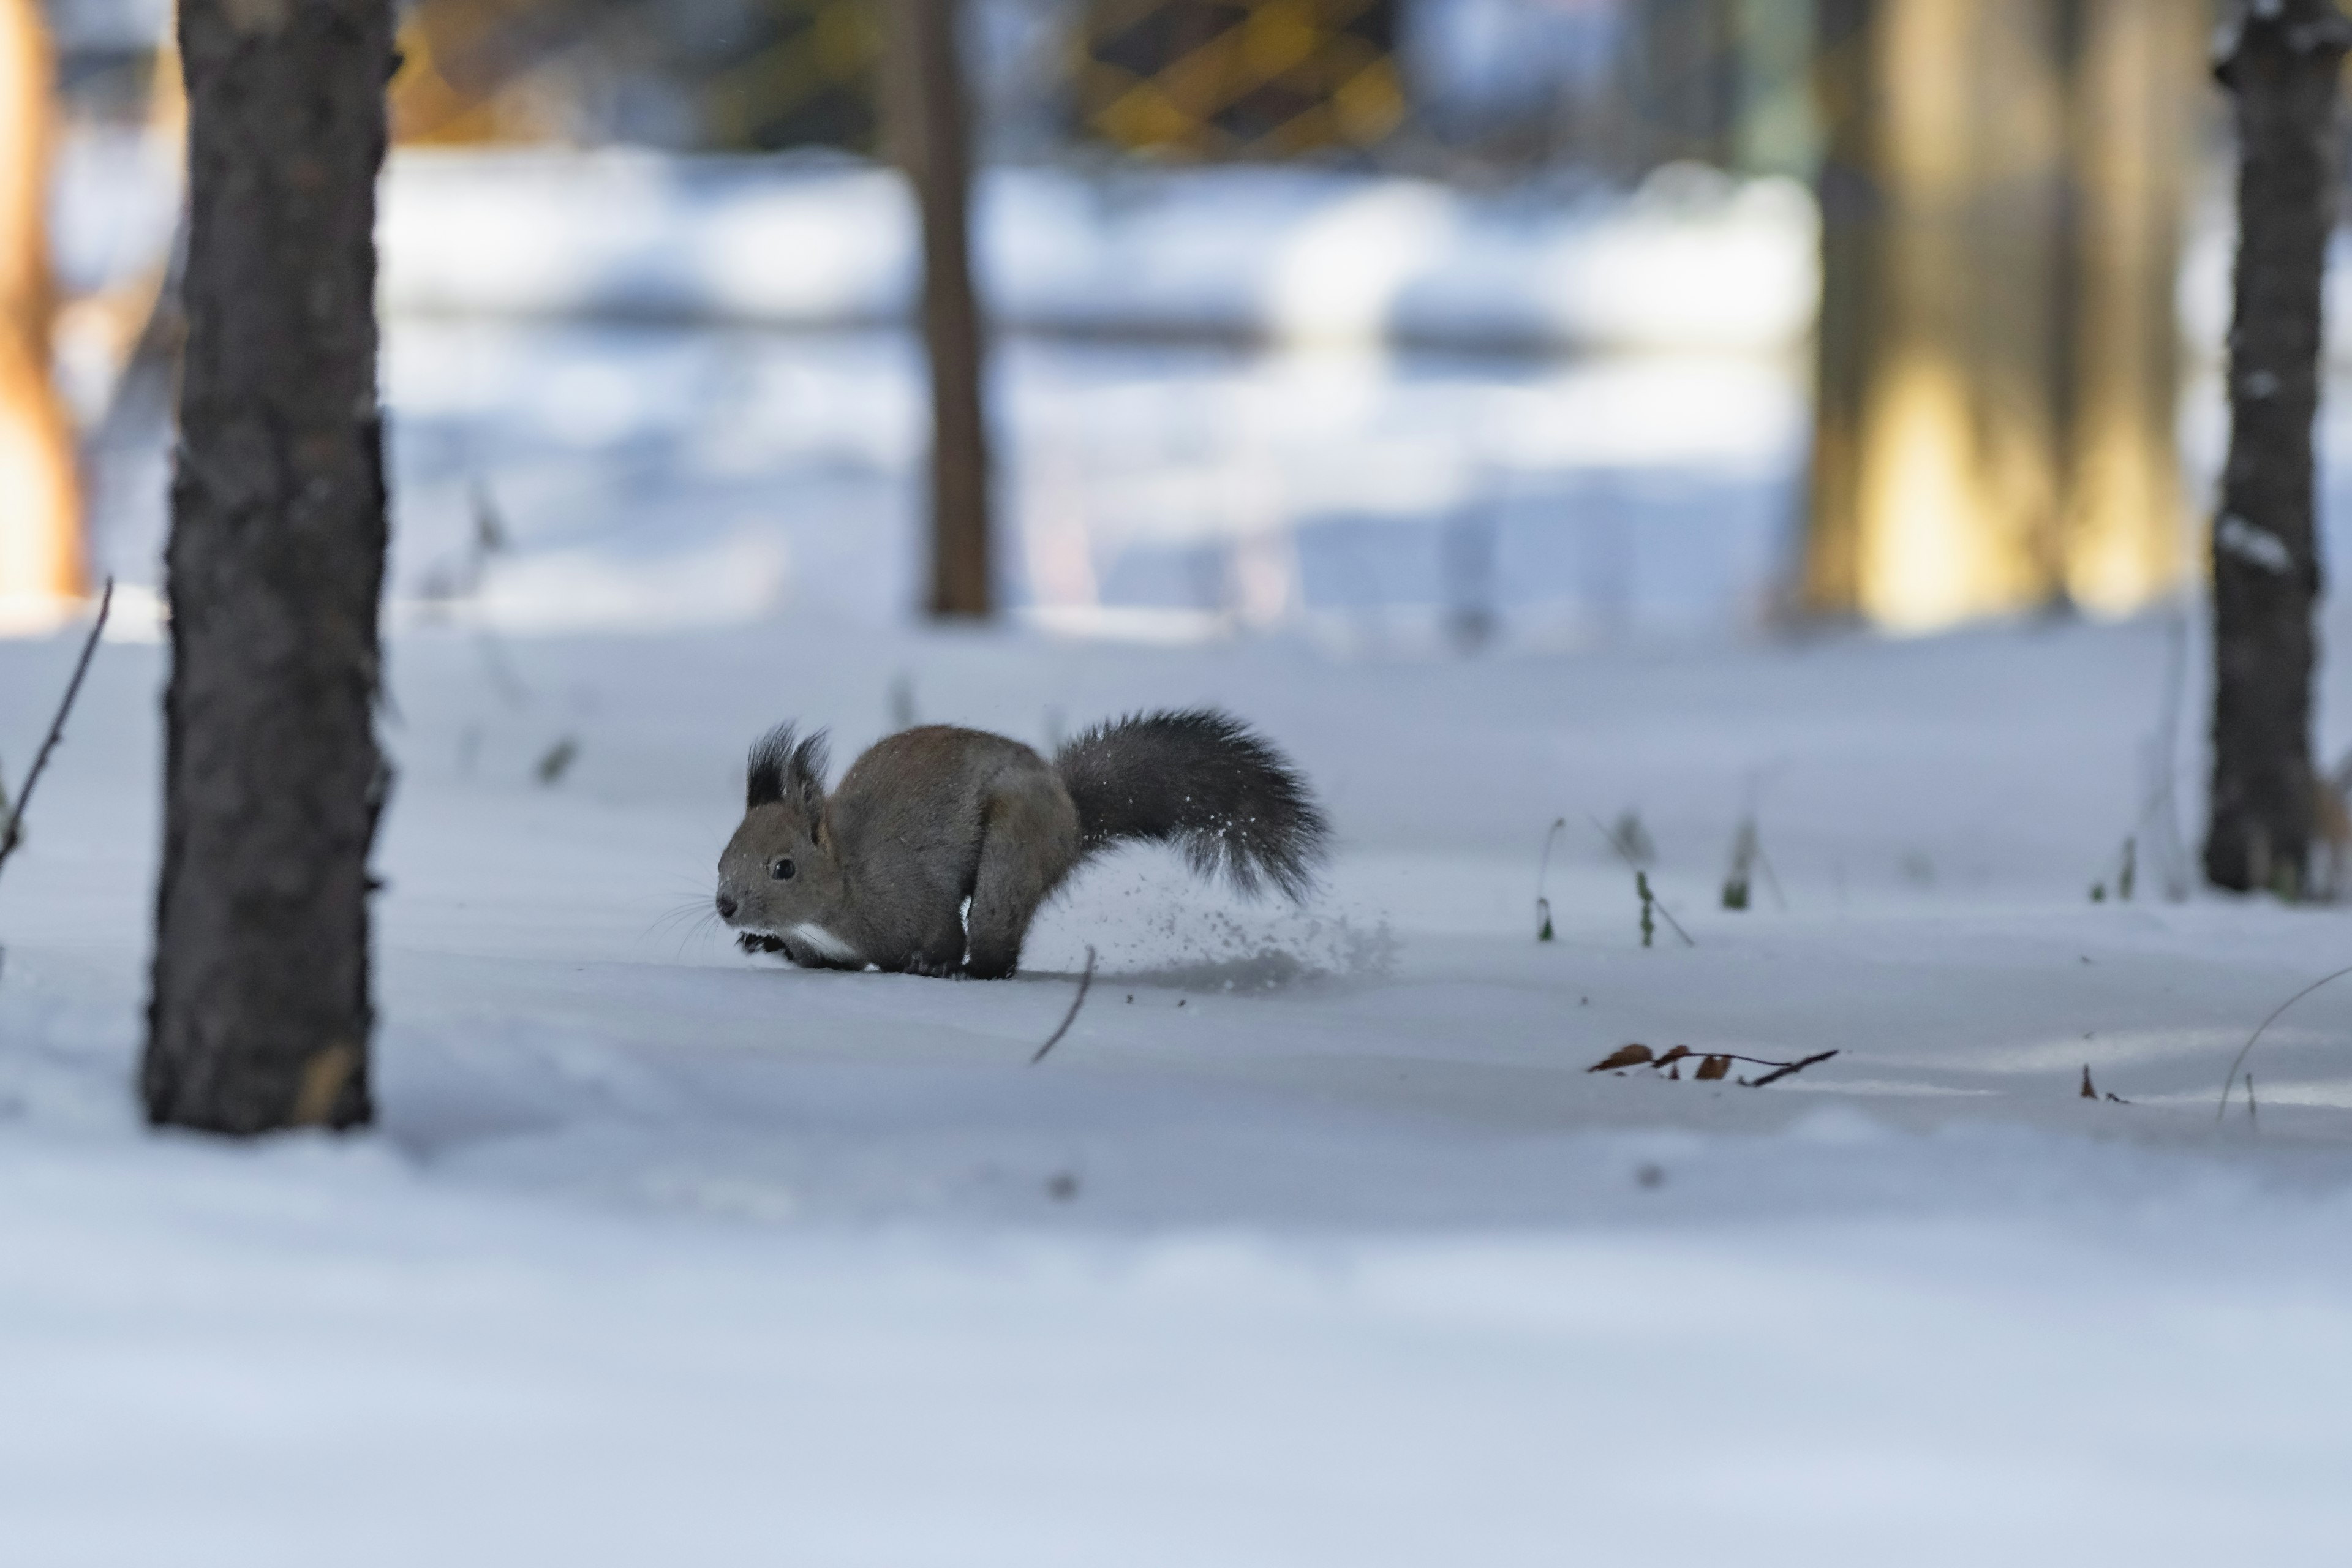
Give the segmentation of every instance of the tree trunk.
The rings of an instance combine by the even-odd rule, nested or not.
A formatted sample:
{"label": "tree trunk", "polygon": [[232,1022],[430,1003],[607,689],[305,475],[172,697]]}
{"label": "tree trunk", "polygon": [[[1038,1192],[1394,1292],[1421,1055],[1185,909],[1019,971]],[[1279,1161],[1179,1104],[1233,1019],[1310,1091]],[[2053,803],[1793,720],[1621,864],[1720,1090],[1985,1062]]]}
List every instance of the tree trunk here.
{"label": "tree trunk", "polygon": [[1902,630],[1925,630],[2047,603],[2059,582],[2052,544],[2060,467],[2052,416],[2054,258],[2063,100],[2045,0],[1827,0],[1816,10],[1828,153],[1822,174],[1823,289],[1812,483],[1813,518],[1804,576],[1808,606],[1817,614],[1857,615]]}
{"label": "tree trunk", "polygon": [[2299,893],[2311,837],[2313,790],[2308,727],[2314,654],[2313,607],[2321,584],[2314,525],[2313,423],[2316,414],[2325,255],[2336,208],[2337,74],[2352,29],[2330,0],[2266,0],[2236,5],[2217,46],[2215,72],[2233,99],[2239,153],[2237,256],[2230,359],[2231,440],[2212,544],[2215,679],[2210,815],[2203,860],[2209,879],[2223,888]]}
{"label": "tree trunk", "polygon": [[2064,321],[2063,442],[2067,456],[2063,525],[2067,594],[2076,604],[2095,612],[2126,614],[2177,588],[2189,566],[2189,531],[2176,436],[2180,378],[2177,281],[2193,148],[2201,137],[2200,117],[2183,111],[2181,84],[2195,79],[2209,37],[2207,8],[2198,0],[2064,0],[2071,21],[2074,92],[2067,132],[2069,165]]}
{"label": "tree trunk", "polygon": [[1872,372],[1872,344],[1880,332],[1882,199],[1879,176],[1881,128],[1873,100],[1879,89],[1873,55],[1874,0],[1816,0],[1814,81],[1825,138],[1817,185],[1821,226],[1822,300],[1815,335],[1814,429],[1808,481],[1808,521],[1798,592],[1801,610],[1818,619],[1859,616],[1868,602],[1864,578],[1865,519],[1858,487]]}
{"label": "tree trunk", "polygon": [[2108,614],[2133,611],[2173,585],[2183,564],[2173,436],[2173,299],[2183,181],[2196,125],[2179,102],[2200,32],[2197,0],[1819,0],[1817,86],[1828,142],[1821,178],[1822,279],[1811,500],[1801,595],[1808,611],[1924,631],[1976,616],[2078,605]]}
{"label": "tree trunk", "polygon": [[187,321],[167,569],[173,662],[166,697],[165,826],[152,994],[142,1087],[152,1121],[243,1135],[304,1123],[346,1127],[369,1121],[368,858],[388,774],[373,734],[379,675],[377,613],[387,529],[376,380],[374,181],[385,150],[384,87],[394,63],[390,0],[181,0],[180,37],[190,109],[190,228],[184,295]]}
{"label": "tree trunk", "polygon": [[53,51],[36,0],[0,0],[0,623],[40,624],[83,593],[79,486],[70,421],[51,379],[51,332],[55,307],[46,219],[55,99]]}
{"label": "tree trunk", "polygon": [[1637,173],[1679,160],[1692,160],[1727,168],[1731,163],[1738,103],[1738,44],[1733,0],[1643,0],[1635,9],[1635,101],[1642,142]]}
{"label": "tree trunk", "polygon": [[930,468],[931,575],[928,609],[936,617],[986,617],[992,610],[989,462],[982,389],[984,374],[982,332],[971,265],[969,204],[971,170],[969,114],[959,39],[960,0],[893,0],[890,80],[886,92],[895,153],[914,184],[920,205],[923,257],[922,323],[932,391],[933,433]]}

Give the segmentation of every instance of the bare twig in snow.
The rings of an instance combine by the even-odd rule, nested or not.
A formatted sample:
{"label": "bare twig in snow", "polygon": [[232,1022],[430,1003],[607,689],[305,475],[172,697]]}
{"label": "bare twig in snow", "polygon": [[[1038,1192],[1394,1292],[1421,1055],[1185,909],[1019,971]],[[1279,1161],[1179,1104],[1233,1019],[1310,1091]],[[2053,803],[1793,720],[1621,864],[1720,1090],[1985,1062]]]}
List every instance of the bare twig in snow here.
{"label": "bare twig in snow", "polygon": [[1078,988],[1067,1012],[1058,1026],[1036,1051],[1029,1065],[1037,1066],[1071,1028],[1089,992],[1097,963],[1097,952],[1093,946],[1089,944]]}
{"label": "bare twig in snow", "polygon": [[8,812],[5,832],[0,834],[0,867],[21,843],[23,818],[51,754],[61,740],[63,728],[75,701],[110,616],[114,582],[110,575],[104,585],[98,613],[44,742],[38,751],[16,803]]}
{"label": "bare twig in snow", "polygon": [[1790,1076],[1841,1054],[1834,1048],[1789,1063],[1725,1052],[1696,1053],[1685,1045],[1677,1045],[1661,1055],[1654,1055],[1645,1045],[1634,1044],[1623,1047],[1585,1070],[1595,1073],[1640,1067],[1668,1069],[1670,1077],[1680,1078],[1679,1063],[1696,1057],[1700,1064],[1694,1076],[1701,1082],[1726,1079],[1731,1063],[1739,1062],[1776,1069],[1757,1079],[1738,1080],[1747,1087],[1760,1087]]}
{"label": "bare twig in snow", "polygon": [[1697,945],[1695,941],[1675,918],[1663,901],[1647,889],[1645,868],[1630,848],[1595,816],[1588,813],[1588,820],[1634,872],[1637,879],[1637,889],[1643,892],[1645,907],[1653,906],[1686,946],[1694,948]]}
{"label": "bare twig in snow", "polygon": [[1556,819],[1547,833],[1539,863],[1538,882],[1537,903],[1538,921],[1538,942],[1549,942],[1555,939],[1550,910],[1546,891],[1549,857],[1556,840],[1567,825],[1563,816]]}
{"label": "bare twig in snow", "polygon": [[[2352,973],[2352,966],[2347,966],[2314,981],[2281,1004],[2260,1024],[2239,1051],[2225,1079],[2216,1114],[2217,1125],[2225,1112],[2229,1096],[2253,1047],[2264,1032],[2294,1004],[2331,983]],[[2250,1115],[2252,1103],[2251,1074],[2249,1075]]]}
{"label": "bare twig in snow", "polygon": [[1775,1070],[1757,1079],[1740,1080],[1748,1087],[1761,1087],[1800,1072],[1811,1066],[1828,1060],[1840,1053],[1833,1049],[1779,1066]]}

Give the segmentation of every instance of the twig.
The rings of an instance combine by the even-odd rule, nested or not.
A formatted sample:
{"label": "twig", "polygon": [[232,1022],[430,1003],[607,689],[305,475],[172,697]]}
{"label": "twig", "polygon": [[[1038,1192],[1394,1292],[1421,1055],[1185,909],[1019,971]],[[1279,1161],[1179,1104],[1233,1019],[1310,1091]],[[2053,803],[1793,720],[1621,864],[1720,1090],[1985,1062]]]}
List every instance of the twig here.
{"label": "twig", "polygon": [[1029,1065],[1037,1066],[1071,1028],[1089,992],[1096,967],[1097,954],[1094,947],[1090,944],[1087,950],[1087,959],[1078,987],[1067,1012],[1058,1026],[1036,1051]]}
{"label": "twig", "polygon": [[61,740],[63,727],[73,706],[110,615],[114,582],[110,575],[106,581],[97,616],[44,742],[36,757],[21,791],[9,813],[5,834],[0,834],[0,868],[21,842],[24,816],[51,754]]}
{"label": "twig", "polygon": [[1543,895],[1548,876],[1549,860],[1557,838],[1566,826],[1565,816],[1557,817],[1548,831],[1539,861],[1538,891],[1539,900]]}
{"label": "twig", "polygon": [[2352,966],[2347,966],[2315,980],[2281,1004],[2254,1030],[2237,1055],[2225,1079],[2216,1114],[2217,1124],[2222,1120],[2230,1094],[2243,1066],[2255,1044],[2267,1028],[2298,1001],[2336,980],[2352,974]]}
{"label": "twig", "polygon": [[1553,941],[1553,931],[1550,909],[1546,893],[1549,857],[1556,840],[1566,827],[1565,816],[1557,818],[1547,833],[1540,859],[1537,903],[1538,914],[1538,942]]}
{"label": "twig", "polygon": [[1757,848],[1757,858],[1759,866],[1763,872],[1766,884],[1771,893],[1777,909],[1781,912],[1787,912],[1789,905],[1776,870],[1768,853],[1761,845],[1760,837]]}
{"label": "twig", "polygon": [[1746,1080],[1748,1087],[1762,1087],[1834,1057],[1840,1053],[1833,1049],[1780,1066],[1774,1071],[1752,1080]]}
{"label": "twig", "polygon": [[1609,845],[1626,863],[1629,868],[1637,871],[1643,869],[1640,862],[1616,834],[1601,822],[1597,816],[1587,811],[1588,820]]}
{"label": "twig", "polygon": [[1695,949],[1697,945],[1694,938],[1683,928],[1668,908],[1653,891],[1650,896],[1651,901],[1670,927],[1687,947]]}
{"label": "twig", "polygon": [[[1727,1072],[1729,1063],[1736,1061],[1777,1069],[1758,1079],[1738,1080],[1746,1087],[1760,1087],[1837,1056],[1840,1050],[1832,1049],[1792,1062],[1751,1058],[1733,1052],[1695,1051],[1686,1045],[1677,1045],[1662,1055],[1653,1055],[1646,1046],[1636,1044],[1626,1046],[1586,1069],[1590,1073],[1621,1070],[1636,1067],[1674,1069],[1672,1076],[1678,1076],[1680,1062],[1696,1059],[1705,1067],[1715,1062],[1724,1064],[1721,1072]],[[1721,1073],[1700,1072],[1701,1080],[1711,1080]]]}
{"label": "twig", "polygon": [[[1601,835],[1636,874],[1638,880],[1646,877],[1645,870],[1626,848],[1594,816],[1588,812],[1588,819]],[[1673,916],[1663,901],[1651,893],[1647,899],[1687,947],[1696,948],[1696,942]]]}
{"label": "twig", "polygon": [[2176,613],[2168,625],[2167,667],[2157,734],[2150,738],[2148,754],[2155,777],[2142,816],[2143,825],[2155,817],[2160,833],[2158,841],[2167,900],[2183,902],[2189,891],[2177,805],[2178,737],[2187,697],[2187,670],[2193,622],[2186,587],[2175,602]]}

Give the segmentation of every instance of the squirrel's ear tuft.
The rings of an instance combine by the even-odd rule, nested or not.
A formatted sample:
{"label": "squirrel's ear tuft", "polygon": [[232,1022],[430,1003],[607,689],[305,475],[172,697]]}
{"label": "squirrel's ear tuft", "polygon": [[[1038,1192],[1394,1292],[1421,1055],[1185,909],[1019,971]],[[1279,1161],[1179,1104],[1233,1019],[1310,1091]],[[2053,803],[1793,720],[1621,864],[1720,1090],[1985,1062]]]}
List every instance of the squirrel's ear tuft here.
{"label": "squirrel's ear tuft", "polygon": [[821,730],[803,739],[796,737],[794,726],[787,721],[767,733],[751,748],[747,769],[746,810],[764,805],[790,802],[813,815],[821,809],[824,795],[824,776],[827,766],[826,734]]}
{"label": "squirrel's ear tuft", "polygon": [[795,737],[793,724],[788,722],[774,729],[753,744],[748,760],[746,810],[778,802],[783,797],[783,771],[792,752]]}
{"label": "squirrel's ear tuft", "polygon": [[793,748],[782,774],[786,797],[796,802],[813,823],[820,820],[825,795],[825,775],[828,766],[828,739],[826,731],[820,730],[802,740]]}

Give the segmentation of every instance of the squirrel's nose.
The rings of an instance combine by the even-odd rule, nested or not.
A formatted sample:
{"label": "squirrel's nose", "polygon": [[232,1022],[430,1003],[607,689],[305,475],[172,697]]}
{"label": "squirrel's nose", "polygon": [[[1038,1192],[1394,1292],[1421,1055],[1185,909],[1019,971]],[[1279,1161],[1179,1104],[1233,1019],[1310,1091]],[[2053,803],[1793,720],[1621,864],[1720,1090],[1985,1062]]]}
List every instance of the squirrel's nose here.
{"label": "squirrel's nose", "polygon": [[722,919],[731,919],[736,913],[739,906],[736,899],[730,893],[721,890],[716,897],[716,909]]}

